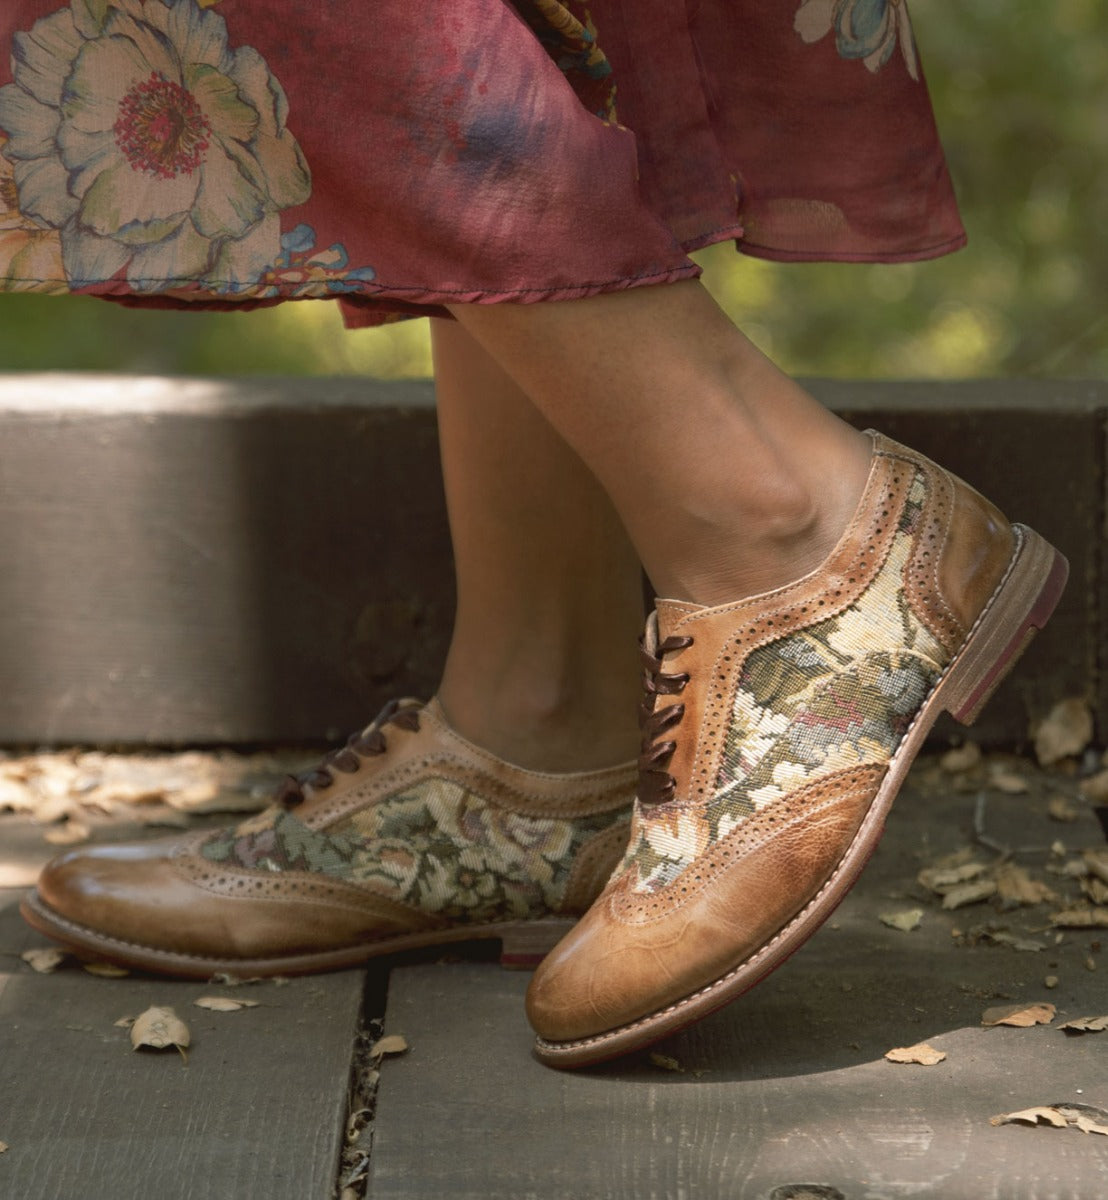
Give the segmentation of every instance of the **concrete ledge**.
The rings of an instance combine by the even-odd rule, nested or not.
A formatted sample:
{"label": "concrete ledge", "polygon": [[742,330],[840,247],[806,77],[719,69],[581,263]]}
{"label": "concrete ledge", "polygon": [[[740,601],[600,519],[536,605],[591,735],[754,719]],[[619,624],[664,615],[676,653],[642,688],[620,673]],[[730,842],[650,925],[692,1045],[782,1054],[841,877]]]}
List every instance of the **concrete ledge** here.
{"label": "concrete ledge", "polygon": [[[0,744],[312,741],[356,727],[391,694],[429,694],[437,678],[453,610],[453,585],[430,384],[349,380],[206,380],[37,374],[0,377]],[[1085,695],[1108,716],[1099,646],[1106,585],[1101,554],[1108,384],[1021,381],[945,384],[813,383],[816,393],[861,426],[872,424],[938,458],[1058,545],[1072,559],[1072,583],[1058,615],[983,718],[979,733],[989,741],[1019,741],[1033,718],[1062,696]]]}

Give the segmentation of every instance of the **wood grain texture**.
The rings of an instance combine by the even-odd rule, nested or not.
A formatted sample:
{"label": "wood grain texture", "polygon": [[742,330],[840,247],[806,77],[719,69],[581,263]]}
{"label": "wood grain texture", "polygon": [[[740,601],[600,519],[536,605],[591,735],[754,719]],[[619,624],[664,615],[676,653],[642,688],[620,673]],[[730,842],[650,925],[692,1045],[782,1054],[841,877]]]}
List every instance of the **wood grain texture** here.
{"label": "wood grain texture", "polygon": [[[1108,1042],[1066,1037],[1055,1028],[984,1029],[980,1013],[1000,998],[1053,1001],[1063,1015],[1105,1010],[1103,971],[1089,972],[1082,963],[1094,939],[1072,934],[1045,953],[1018,953],[1005,947],[957,947],[949,931],[994,916],[988,907],[944,915],[914,891],[920,861],[961,844],[975,798],[909,787],[894,812],[881,848],[833,922],[770,979],[717,1015],[654,1048],[681,1068],[667,1071],[644,1054],[581,1073],[557,1073],[534,1062],[522,1006],[527,980],[489,965],[426,965],[393,971],[386,1027],[410,1040],[410,1054],[383,1065],[370,1196],[384,1200],[766,1200],[776,1186],[808,1182],[835,1186],[850,1200],[1096,1200],[1108,1194],[1108,1138],[1065,1130],[989,1125],[990,1116],[1038,1104],[1082,1102],[1108,1109]],[[1004,796],[987,811],[990,837],[1025,842],[1047,829],[1042,798]],[[932,1068],[887,1063],[884,1051],[921,1040],[948,1052],[948,1060]],[[879,913],[923,903],[922,927],[909,935],[881,925]],[[1070,846],[1098,837],[1094,819],[1087,813],[1081,825],[1065,827]],[[1061,978],[1055,991],[1042,988],[1048,970]]]}
{"label": "wood grain texture", "polygon": [[[8,1200],[331,1200],[342,1135],[352,1041],[361,1008],[363,975],[357,972],[235,989],[161,981],[152,978],[96,979],[72,965],[51,975],[35,975],[17,959],[21,950],[44,941],[23,926],[15,910],[16,891],[0,891],[0,1139],[10,1146],[0,1158],[0,1197]],[[112,1025],[121,1016],[137,1014],[152,1004],[174,1006],[193,1035],[187,1067],[176,1053],[132,1052],[127,1030]],[[247,996],[263,1006],[236,1013],[209,1012],[191,1006],[193,999],[212,992]]]}
{"label": "wood grain texture", "polygon": [[[453,613],[451,557],[438,467],[435,422],[427,385],[410,385],[399,394],[369,382],[221,385],[170,381],[120,380],[117,398],[103,397],[104,409],[74,401],[85,381],[74,377],[58,388],[55,407],[4,409],[0,386],[0,560],[0,743],[170,743],[322,740],[363,725],[393,693],[428,694],[436,681]],[[319,399],[333,386],[338,398]],[[102,378],[88,384],[101,395]]]}
{"label": "wood grain texture", "polygon": [[[317,741],[360,726],[392,694],[428,695],[437,682],[454,612],[453,578],[429,384],[356,380],[182,380],[98,376],[0,376],[0,743]],[[1102,628],[1108,589],[1100,553],[1108,385],[1037,381],[942,384],[814,383],[816,394],[862,426],[872,424],[938,458],[1058,545],[1072,560],[1071,583],[1056,617],[987,711],[980,728],[990,741],[1012,741],[1058,699],[1081,694],[1107,707]]]}

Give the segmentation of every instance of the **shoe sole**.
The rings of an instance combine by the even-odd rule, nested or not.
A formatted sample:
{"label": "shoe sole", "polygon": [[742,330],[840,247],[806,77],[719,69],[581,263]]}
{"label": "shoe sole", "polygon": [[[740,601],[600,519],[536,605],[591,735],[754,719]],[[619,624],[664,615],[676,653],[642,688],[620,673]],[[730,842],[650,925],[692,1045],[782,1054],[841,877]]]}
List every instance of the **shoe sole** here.
{"label": "shoe sole", "polygon": [[583,1067],[605,1061],[652,1044],[696,1022],[745,993],[782,964],[828,919],[857,879],[878,844],[889,811],[909,769],[941,711],[947,711],[962,724],[972,725],[997,687],[1054,611],[1069,575],[1066,559],[1035,532],[1016,524],[1017,547],[1005,575],[960,648],[932,690],[890,761],[885,778],[846,855],[818,893],[763,947],[711,983],[664,1008],[618,1028],[585,1039],[559,1042],[536,1038],[534,1054],[542,1063],[559,1068]]}
{"label": "shoe sole", "polygon": [[413,950],[449,946],[468,942],[498,940],[501,944],[500,965],[508,969],[533,969],[576,923],[576,917],[554,917],[430,930],[384,938],[379,941],[319,953],[261,958],[223,958],[180,954],[108,937],[63,917],[46,905],[34,890],[21,901],[20,912],[27,923],[85,960],[107,961],[133,969],[174,977],[206,980],[219,972],[241,977],[293,976],[359,967],[376,958]]}

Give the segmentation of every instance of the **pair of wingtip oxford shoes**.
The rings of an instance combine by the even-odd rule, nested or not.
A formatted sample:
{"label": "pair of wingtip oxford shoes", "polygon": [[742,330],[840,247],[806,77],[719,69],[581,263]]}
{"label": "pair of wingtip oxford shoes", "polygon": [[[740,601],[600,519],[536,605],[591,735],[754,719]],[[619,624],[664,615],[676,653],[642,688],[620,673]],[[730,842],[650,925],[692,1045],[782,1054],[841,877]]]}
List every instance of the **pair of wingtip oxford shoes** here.
{"label": "pair of wingtip oxford shoes", "polygon": [[1011,524],[974,490],[922,456],[875,433],[871,472],[852,522],[819,569],[786,587],[719,607],[660,600],[644,634],[644,742],[636,801],[632,765],[567,775],[520,771],[459,738],[435,704],[396,706],[316,772],[286,788],[283,802],[233,830],[163,843],[73,850],[50,863],[23,909],[32,925],[78,951],[150,970],[201,977],[220,969],[255,974],[331,969],[401,948],[483,937],[501,937],[507,963],[528,964],[546,952],[526,996],[539,1059],[553,1066],[576,1067],[609,1059],[657,1041],[733,1000],[778,966],[824,922],[853,884],[880,837],[888,810],[930,727],[943,710],[970,724],[1059,599],[1068,573],[1064,558],[1030,529]]}

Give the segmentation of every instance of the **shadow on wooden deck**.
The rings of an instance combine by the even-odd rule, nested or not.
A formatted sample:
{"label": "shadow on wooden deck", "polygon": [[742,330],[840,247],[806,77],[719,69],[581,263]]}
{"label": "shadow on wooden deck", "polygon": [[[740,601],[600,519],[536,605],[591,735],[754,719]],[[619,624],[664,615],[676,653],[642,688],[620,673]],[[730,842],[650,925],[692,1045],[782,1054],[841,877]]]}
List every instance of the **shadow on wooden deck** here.
{"label": "shadow on wooden deck", "polygon": [[[992,1115],[1061,1101],[1108,1108],[1108,1034],[1068,1038],[1056,1028],[1064,1019],[1108,1012],[1103,933],[1047,929],[1049,905],[1001,913],[987,905],[946,913],[915,881],[920,866],[971,841],[979,795],[988,835],[998,842],[1040,847],[1018,858],[1041,879],[1066,858],[1049,847],[1060,840],[1070,852],[1104,841],[1090,808],[1065,826],[1047,820],[1048,797],[1077,790],[1074,780],[1024,769],[1031,790],[1015,796],[948,778],[926,761],[913,774],[877,854],[835,919],[773,977],[714,1017],[645,1053],[579,1074],[557,1073],[534,1062],[521,1003],[528,976],[500,970],[493,962],[408,960],[392,967],[385,1031],[405,1036],[411,1050],[382,1066],[367,1196],[379,1200],[784,1200],[791,1184],[819,1184],[847,1200],[1101,1200],[1108,1192],[1108,1138],[1065,1129],[990,1126]],[[0,1141],[0,1198],[25,1200],[331,1200],[345,1125],[352,1046],[362,1018],[363,971],[239,988],[262,1007],[228,1015],[191,1007],[197,996],[226,989],[138,977],[103,981],[72,966],[47,977],[32,974],[17,954],[40,941],[14,915],[18,890],[0,891]],[[193,1029],[188,1066],[176,1056],[134,1053],[116,1020],[153,1004],[173,1004]],[[981,1011],[1009,999],[1057,1004],[1054,1027],[982,1029]],[[1045,943],[1033,953],[951,937],[991,923]],[[947,1052],[946,1061],[932,1068],[888,1064],[884,1051],[922,1041]],[[905,934],[882,925],[879,914],[911,907],[925,910],[921,928]]]}
{"label": "shadow on wooden deck", "polygon": [[[1108,1012],[1102,934],[1048,930],[1045,907],[998,914],[986,905],[944,913],[915,881],[923,863],[970,840],[978,794],[928,785],[924,765],[898,802],[881,848],[835,919],[775,975],[712,1018],[638,1056],[580,1073],[551,1072],[529,1057],[530,1036],[521,1007],[527,980],[488,966],[421,966],[392,972],[386,1027],[409,1038],[410,1054],[383,1067],[370,1196],[384,1200],[776,1200],[841,1196],[845,1200],[1099,1200],[1108,1194],[1108,1138],[1060,1129],[989,1125],[993,1115],[1060,1102],[1108,1107],[1108,1034],[1069,1038],[1055,1027],[1073,1016]],[[1061,826],[1046,820],[1048,784],[1034,782],[1027,796],[989,794],[985,816],[989,836],[1018,846],[1042,842],[1042,852],[1019,857],[1041,877],[1054,840],[1075,847],[1103,840],[1090,812],[1080,824]],[[1053,1028],[982,1028],[982,1011],[1005,1001],[1048,1000],[1059,1008]],[[991,921],[1048,944],[1039,952],[959,944],[951,933]],[[931,1068],[887,1063],[885,1051],[923,1041],[947,1052],[947,1061]],[[918,906],[926,911],[920,928],[908,934],[883,926],[879,914]],[[802,1183],[825,1185],[828,1191],[789,1191]]]}

